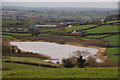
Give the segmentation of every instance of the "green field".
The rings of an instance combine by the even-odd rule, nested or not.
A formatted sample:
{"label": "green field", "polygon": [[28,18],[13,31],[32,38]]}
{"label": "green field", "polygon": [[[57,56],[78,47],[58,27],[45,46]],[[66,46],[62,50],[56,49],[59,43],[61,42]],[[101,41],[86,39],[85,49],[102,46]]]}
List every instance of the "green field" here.
{"label": "green field", "polygon": [[2,73],[3,78],[117,78],[118,76],[117,77],[118,73],[118,69],[117,67],[113,67],[109,68],[110,67],[102,68],[49,68],[34,66],[26,65],[22,64],[8,63],[3,63],[3,69],[9,69],[7,70],[3,70],[3,75]]}
{"label": "green field", "polygon": [[0,21],[0,23],[4,24],[8,24],[19,23],[21,21]]}
{"label": "green field", "polygon": [[120,21],[108,21],[105,23],[111,23],[120,22]]}
{"label": "green field", "polygon": [[65,32],[69,32],[75,30],[80,30],[88,28],[95,26],[97,25],[81,25],[79,26],[75,26],[62,28],[50,29],[45,30],[48,31],[52,31],[59,32],[63,30]]}
{"label": "green field", "polygon": [[104,39],[107,39],[111,45],[115,46],[119,46],[120,42],[119,43],[118,39],[120,36],[120,35],[114,35],[116,36],[111,36]]}
{"label": "green field", "polygon": [[118,49],[119,51],[120,47],[118,48],[107,48],[107,51],[106,49],[105,53],[108,57],[108,59],[114,62],[118,62],[118,55],[113,55],[115,54],[119,54]]}
{"label": "green field", "polygon": [[101,38],[99,37],[109,36],[107,35],[89,35],[91,36],[87,36],[85,37],[96,38]]}
{"label": "green field", "polygon": [[47,33],[40,33],[42,34],[38,34],[41,35],[51,35]]}
{"label": "green field", "polygon": [[12,38],[12,36],[2,35],[0,35],[0,38]]}
{"label": "green field", "polygon": [[11,18],[11,16],[2,16],[2,18]]}
{"label": "green field", "polygon": [[118,32],[118,27],[120,26],[107,25],[103,26],[102,26],[95,28],[87,30],[85,31],[88,33],[105,33],[114,32]]}
{"label": "green field", "polygon": [[3,34],[7,34],[10,35],[8,34],[13,35],[32,35],[29,33],[15,33],[3,32]]}
{"label": "green field", "polygon": [[[89,33],[87,34],[92,33],[105,33],[114,32],[118,32],[118,28],[119,26],[110,25],[106,25],[104,26],[103,26],[91,29],[85,31],[87,32],[85,33]],[[114,62],[118,62],[118,55],[113,55],[115,54],[119,54],[118,51],[118,47],[114,48],[107,48],[106,52],[105,53],[108,57],[108,59]],[[118,39],[120,35],[113,35],[115,36],[111,36],[104,38],[102,38],[108,40],[111,45],[114,46],[119,46],[120,43],[119,43]],[[109,36],[107,35],[92,35],[88,36],[85,36],[89,38],[88,39],[86,38],[81,38],[84,40],[90,40],[89,37],[92,38],[98,38],[106,36]],[[107,23],[112,23],[117,22],[119,21],[110,21]]]}
{"label": "green field", "polygon": [[14,61],[19,61],[24,62],[37,63],[42,64],[49,65],[53,66],[51,65],[56,66],[61,66],[59,64],[55,64],[43,61],[41,61],[43,60],[39,58],[35,58],[25,57],[8,57],[11,58],[7,60]]}
{"label": "green field", "polygon": [[95,26],[97,25],[79,25],[81,26],[77,26],[67,27],[65,28],[67,32],[69,32],[73,30],[80,30],[88,28]]}

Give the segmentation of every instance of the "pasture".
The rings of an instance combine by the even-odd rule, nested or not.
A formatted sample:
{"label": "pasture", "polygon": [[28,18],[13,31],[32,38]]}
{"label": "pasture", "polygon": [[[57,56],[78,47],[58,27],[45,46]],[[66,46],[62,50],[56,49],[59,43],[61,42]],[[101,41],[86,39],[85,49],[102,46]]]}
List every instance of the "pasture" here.
{"label": "pasture", "polygon": [[14,33],[6,32],[2,32],[2,34],[11,35],[32,35],[29,33]]}
{"label": "pasture", "polygon": [[0,23],[5,24],[9,24],[20,23],[20,21],[8,21],[2,20],[4,21],[0,21]]}
{"label": "pasture", "polygon": [[27,57],[9,57],[9,59],[2,59],[5,60],[14,61],[25,62],[32,63],[36,63],[44,65],[56,66],[60,67],[58,66],[62,66],[61,65],[48,62],[44,61],[43,62],[41,58],[37,58]]}
{"label": "pasture", "polygon": [[48,68],[36,66],[25,65],[23,64],[7,63],[3,63],[3,69],[7,69],[5,70],[3,70],[3,75],[2,73],[3,78],[118,78],[118,68],[116,67],[112,67],[96,68]]}
{"label": "pasture", "polygon": [[108,57],[108,59],[114,62],[118,62],[118,56],[120,55],[116,55],[114,54],[119,54],[119,51],[120,47],[116,47],[118,48],[107,48],[107,51],[106,49],[105,53]]}
{"label": "pasture", "polygon": [[118,27],[120,26],[108,25],[104,25],[106,26],[102,26],[95,28],[87,30],[85,31],[88,33],[105,33],[114,32],[118,32]]}

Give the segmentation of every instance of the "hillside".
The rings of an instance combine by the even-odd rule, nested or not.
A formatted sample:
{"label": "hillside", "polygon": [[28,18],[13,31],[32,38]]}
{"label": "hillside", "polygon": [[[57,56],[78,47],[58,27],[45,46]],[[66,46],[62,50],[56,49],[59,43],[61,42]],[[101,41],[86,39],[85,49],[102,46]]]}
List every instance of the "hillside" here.
{"label": "hillside", "polygon": [[[58,33],[56,32],[60,32],[60,31],[65,33],[70,32],[74,30],[84,30],[85,33],[82,35],[86,35],[81,38],[82,39],[88,42],[90,40],[96,39],[97,40],[104,39],[102,40],[107,40],[109,42],[110,46],[106,51],[105,54],[108,55],[108,59],[114,61],[114,62],[118,62],[118,55],[114,55],[117,54],[119,54],[118,50],[116,49],[118,49],[120,45],[119,44],[118,38],[119,36],[119,32],[118,34],[119,30],[119,26],[116,25],[120,22],[118,21],[107,21],[106,23],[108,24],[98,25],[84,25],[76,26],[61,28],[49,29],[46,31],[51,31],[52,33],[54,32]],[[112,23],[115,25],[110,25],[110,23]],[[114,51],[111,51],[112,50]]]}

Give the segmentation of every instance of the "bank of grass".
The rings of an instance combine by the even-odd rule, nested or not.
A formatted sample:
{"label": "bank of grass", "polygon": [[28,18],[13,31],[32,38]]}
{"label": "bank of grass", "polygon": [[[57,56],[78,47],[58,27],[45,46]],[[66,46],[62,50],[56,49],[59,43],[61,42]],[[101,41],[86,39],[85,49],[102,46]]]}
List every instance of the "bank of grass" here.
{"label": "bank of grass", "polygon": [[118,76],[118,68],[116,67],[99,68],[48,68],[36,66],[26,65],[22,64],[10,63],[3,63],[3,68],[5,69],[5,68],[9,70],[4,70],[3,71],[2,77],[5,78],[117,78]]}
{"label": "bank of grass", "polygon": [[107,51],[106,49],[105,53],[108,57],[108,59],[114,62],[118,62],[118,56],[120,55],[116,55],[114,54],[119,54],[119,51],[118,51],[120,48],[120,47],[116,48],[107,48]]}

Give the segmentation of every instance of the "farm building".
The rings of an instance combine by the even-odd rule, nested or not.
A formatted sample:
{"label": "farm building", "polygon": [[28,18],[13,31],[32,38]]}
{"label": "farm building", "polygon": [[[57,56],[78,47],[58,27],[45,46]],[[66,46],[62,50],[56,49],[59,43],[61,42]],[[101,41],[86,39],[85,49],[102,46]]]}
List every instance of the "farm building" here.
{"label": "farm building", "polygon": [[43,28],[47,28],[58,27],[55,25],[33,25],[28,28],[33,29]]}
{"label": "farm building", "polygon": [[81,30],[74,30],[70,33],[83,33],[83,31]]}

